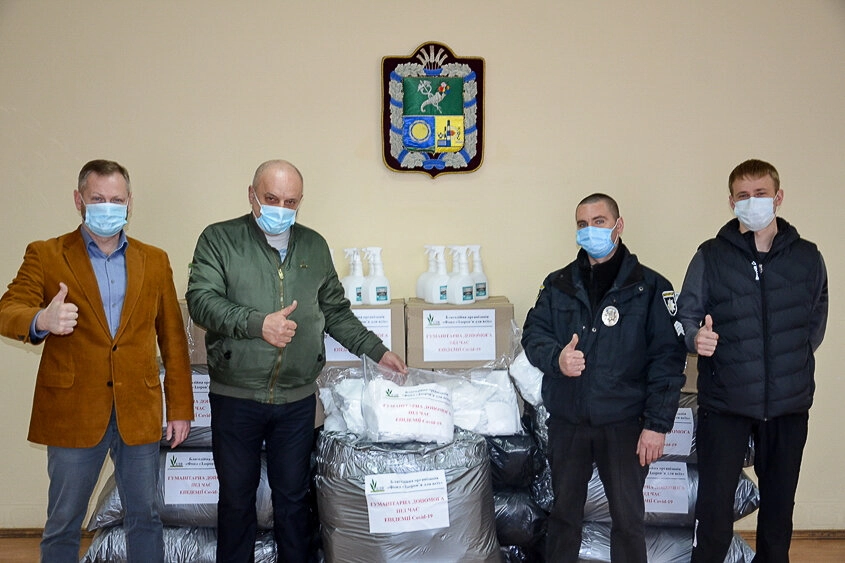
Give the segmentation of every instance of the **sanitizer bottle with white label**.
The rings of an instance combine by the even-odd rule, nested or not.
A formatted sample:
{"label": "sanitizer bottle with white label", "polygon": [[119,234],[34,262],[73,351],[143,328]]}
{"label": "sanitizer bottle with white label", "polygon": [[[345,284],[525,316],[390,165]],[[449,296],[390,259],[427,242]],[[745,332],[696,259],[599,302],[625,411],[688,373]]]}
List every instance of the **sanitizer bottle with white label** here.
{"label": "sanitizer bottle with white label", "polygon": [[384,269],[381,256],[382,248],[378,247],[367,247],[363,249],[369,265],[369,269],[368,274],[364,280],[363,289],[363,303],[367,305],[378,305],[389,304],[391,299],[390,286],[388,279],[384,274]]}
{"label": "sanitizer bottle with white label", "polygon": [[473,269],[471,275],[473,278],[475,285],[475,300],[482,300],[487,299],[489,295],[488,288],[488,279],[483,269],[481,257],[481,245],[469,245],[468,248],[473,258]]}
{"label": "sanitizer bottle with white label", "polygon": [[432,251],[435,257],[436,269],[435,273],[428,279],[424,300],[428,303],[435,304],[447,304],[447,290],[449,279],[446,267],[445,254],[445,246],[439,246],[432,246]]}
{"label": "sanitizer bottle with white label", "polygon": [[349,263],[350,273],[340,280],[344,288],[344,295],[349,300],[352,305],[359,305],[363,303],[363,287],[364,279],[362,262],[358,248],[345,248],[344,253]]}
{"label": "sanitizer bottle with white label", "polygon": [[431,276],[436,273],[437,266],[436,265],[436,258],[432,249],[432,245],[425,245],[424,247],[428,260],[428,270],[424,272],[417,278],[416,287],[416,297],[420,299],[425,299],[426,291],[426,287]]}
{"label": "sanitizer bottle with white label", "polygon": [[472,277],[469,273],[469,267],[467,257],[467,246],[449,246],[452,253],[453,271],[449,278],[447,289],[447,303],[455,305],[467,305],[475,302],[475,283]]}

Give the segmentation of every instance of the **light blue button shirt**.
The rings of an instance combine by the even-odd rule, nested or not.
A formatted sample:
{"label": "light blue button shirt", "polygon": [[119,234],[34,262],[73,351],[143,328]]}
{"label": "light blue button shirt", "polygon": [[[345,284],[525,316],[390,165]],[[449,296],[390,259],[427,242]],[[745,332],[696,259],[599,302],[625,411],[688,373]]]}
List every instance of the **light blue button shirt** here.
{"label": "light blue button shirt", "polygon": [[[126,290],[126,268],[125,253],[128,241],[124,232],[120,231],[118,245],[115,251],[108,255],[102,252],[86,229],[80,228],[86,247],[97,280],[106,318],[113,338],[119,326]],[[37,314],[30,327],[30,337],[33,343],[38,343],[48,335],[49,331],[35,331],[35,323],[38,316]]]}

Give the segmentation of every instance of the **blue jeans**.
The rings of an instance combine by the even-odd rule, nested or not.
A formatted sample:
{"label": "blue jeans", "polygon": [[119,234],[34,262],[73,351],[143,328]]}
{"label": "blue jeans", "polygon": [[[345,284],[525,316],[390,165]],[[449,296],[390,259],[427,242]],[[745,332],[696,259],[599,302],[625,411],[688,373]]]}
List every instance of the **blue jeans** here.
{"label": "blue jeans", "polygon": [[45,563],[75,563],[79,561],[81,530],[89,501],[98,480],[106,456],[109,452],[114,465],[117,489],[125,510],[124,525],[129,562],[163,562],[164,551],[162,523],[155,507],[159,478],[159,442],[136,446],[128,446],[121,440],[113,412],[111,419],[101,443],[89,448],[68,448],[49,446],[47,450],[49,483],[47,518],[41,542],[41,561]]}
{"label": "blue jeans", "polygon": [[311,530],[309,509],[310,461],[314,443],[314,426],[316,399],[314,395],[293,403],[274,405],[210,393],[212,445],[219,486],[217,563],[244,563],[253,561],[257,528],[256,499],[260,476],[262,443],[266,449],[268,478],[274,514],[274,536],[278,552],[278,562],[299,563],[309,560]]}

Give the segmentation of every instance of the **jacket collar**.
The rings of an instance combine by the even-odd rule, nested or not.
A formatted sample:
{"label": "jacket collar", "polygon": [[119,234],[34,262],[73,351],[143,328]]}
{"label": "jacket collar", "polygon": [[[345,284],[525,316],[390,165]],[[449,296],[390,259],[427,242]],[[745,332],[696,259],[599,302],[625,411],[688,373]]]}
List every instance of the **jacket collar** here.
{"label": "jacket collar", "polygon": [[[741,234],[739,227],[739,220],[735,218],[726,223],[719,231],[716,238],[724,241],[736,247],[745,254],[753,257],[756,253],[754,241],[754,233],[750,231]],[[776,217],[777,225],[777,232],[772,242],[772,247],[768,254],[773,255],[785,248],[800,238],[796,228],[787,221],[780,217]]]}
{"label": "jacket collar", "polygon": [[[580,248],[577,259],[558,272],[552,281],[550,285],[571,296],[583,291],[586,296],[586,288],[580,272],[579,263],[584,260],[588,260],[586,252]],[[644,271],[636,256],[630,253],[626,246],[621,241],[616,253],[622,253],[621,258],[622,263],[615,280],[609,291],[613,291],[639,282],[644,279]]]}

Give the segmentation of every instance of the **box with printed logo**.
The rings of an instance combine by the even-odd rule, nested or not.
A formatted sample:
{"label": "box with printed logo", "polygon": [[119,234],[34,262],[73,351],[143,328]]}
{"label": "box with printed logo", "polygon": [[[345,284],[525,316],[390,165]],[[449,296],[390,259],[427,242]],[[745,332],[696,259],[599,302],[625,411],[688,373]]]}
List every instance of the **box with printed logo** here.
{"label": "box with printed logo", "polygon": [[[389,304],[381,305],[358,305],[352,306],[352,311],[364,326],[381,338],[387,348],[394,352],[404,360],[405,356],[405,320],[404,311],[405,305],[403,299],[393,299]],[[359,365],[361,360],[329,335],[325,334],[326,366],[352,366]]]}
{"label": "box with printed logo", "polygon": [[435,305],[416,298],[408,299],[405,306],[407,353],[406,363],[411,367],[426,369],[465,369],[485,365],[511,352],[511,322],[514,317],[513,306],[505,296],[492,296],[485,300],[481,300],[469,305]]}

